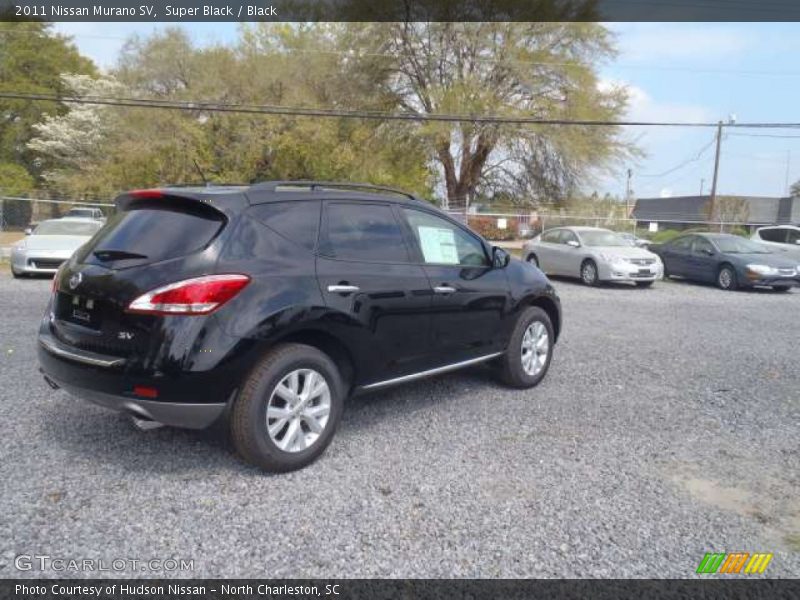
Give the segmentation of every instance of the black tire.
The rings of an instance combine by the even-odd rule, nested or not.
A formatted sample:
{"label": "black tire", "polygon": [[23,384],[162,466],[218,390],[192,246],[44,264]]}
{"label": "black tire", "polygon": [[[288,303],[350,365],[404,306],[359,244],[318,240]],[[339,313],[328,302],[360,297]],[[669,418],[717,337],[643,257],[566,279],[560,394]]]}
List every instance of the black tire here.
{"label": "black tire", "polygon": [[529,254],[526,260],[527,262],[532,264],[538,268],[540,268],[540,267],[538,259],[535,254]]}
{"label": "black tire", "polygon": [[581,265],[580,278],[583,283],[588,286],[595,286],[598,282],[598,273],[597,264],[591,259],[585,259]]}
{"label": "black tire", "polygon": [[[497,361],[498,374],[501,381],[508,386],[516,388],[528,388],[536,386],[545,376],[549,368],[552,358],[555,338],[553,326],[547,313],[539,307],[529,307],[522,312],[518,319],[509,341],[506,353]],[[534,375],[529,374],[523,367],[522,354],[522,342],[526,331],[534,322],[538,322],[545,326],[548,337],[548,348],[545,361],[540,370]]]}
{"label": "black tire", "polygon": [[663,264],[663,278],[666,279],[671,279],[672,277],[667,267],[667,262],[662,260]]}
{"label": "black tire", "polygon": [[642,288],[647,288],[652,286],[654,282],[655,281],[639,281],[635,282],[637,287]]}
{"label": "black tire", "polygon": [[[313,347],[301,344],[281,344],[272,349],[255,367],[245,382],[234,403],[230,419],[231,436],[238,453],[248,462],[268,471],[285,472],[301,468],[311,463],[323,453],[333,438],[341,416],[345,394],[343,382],[335,363],[324,353]],[[330,409],[328,420],[319,436],[309,448],[289,453],[279,448],[267,430],[267,406],[275,388],[288,374],[297,369],[312,369],[324,377],[330,391]]]}
{"label": "black tire", "polygon": [[738,287],[738,283],[735,269],[730,264],[723,264],[719,270],[716,278],[717,286],[721,289],[727,291],[735,291]]}
{"label": "black tire", "polygon": [[772,289],[776,292],[783,293],[788,292],[791,288],[791,286],[773,286]]}
{"label": "black tire", "polygon": [[24,277],[24,274],[18,272],[14,270],[13,266],[11,269],[11,273],[14,279],[20,279]]}

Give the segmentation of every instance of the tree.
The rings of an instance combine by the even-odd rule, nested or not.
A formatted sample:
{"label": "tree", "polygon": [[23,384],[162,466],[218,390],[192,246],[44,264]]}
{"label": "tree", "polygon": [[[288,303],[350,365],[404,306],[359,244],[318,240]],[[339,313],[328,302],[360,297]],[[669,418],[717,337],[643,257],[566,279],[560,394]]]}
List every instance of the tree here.
{"label": "tree", "polygon": [[790,195],[793,197],[800,197],[800,180],[799,180],[793,184],[790,189]]}
{"label": "tree", "polygon": [[[419,114],[481,114],[548,119],[590,119],[613,122],[622,115],[627,100],[624,88],[600,85],[595,69],[598,62],[615,55],[610,32],[601,25],[592,23],[495,23],[409,22],[351,25],[349,46],[362,58],[356,68],[379,78],[388,96],[393,95],[399,108]],[[416,128],[441,170],[449,204],[463,206],[479,186],[506,190],[534,200],[563,198],[594,170],[608,166],[611,160],[630,150],[620,139],[618,127],[536,126],[428,122]]]}
{"label": "tree", "polygon": [[[65,90],[61,74],[68,73],[95,74],[95,69],[90,60],[80,55],[68,38],[54,33],[50,23],[31,22],[27,23],[0,23],[0,91],[42,94],[62,94]],[[68,110],[66,106],[55,103],[0,99],[0,162],[20,165],[30,173],[35,175],[34,154],[26,145],[34,134],[34,125],[41,122],[46,114],[62,114]]]}

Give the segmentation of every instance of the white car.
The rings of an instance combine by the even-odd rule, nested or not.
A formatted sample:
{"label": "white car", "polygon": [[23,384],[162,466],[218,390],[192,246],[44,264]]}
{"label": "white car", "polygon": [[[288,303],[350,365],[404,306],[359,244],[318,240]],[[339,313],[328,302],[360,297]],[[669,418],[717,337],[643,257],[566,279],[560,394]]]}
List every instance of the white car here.
{"label": "white car", "polygon": [[751,239],[767,246],[775,252],[781,252],[785,258],[793,259],[800,263],[800,227],[789,225],[778,225],[774,226],[761,227],[752,234]]}
{"label": "white car", "polygon": [[544,273],[580,278],[586,285],[594,285],[599,281],[633,282],[640,287],[648,287],[656,280],[663,277],[663,264],[658,256],[646,249],[633,246],[622,236],[610,230],[591,227],[563,227],[546,231],[525,244],[523,248],[523,258],[539,267]]}
{"label": "white car", "polygon": [[12,246],[11,259],[11,272],[14,277],[20,277],[27,274],[54,274],[63,262],[70,258],[73,252],[87,241],[103,226],[103,222],[91,219],[68,218],[70,219],[54,219],[43,221],[32,230],[26,230],[26,237]]}

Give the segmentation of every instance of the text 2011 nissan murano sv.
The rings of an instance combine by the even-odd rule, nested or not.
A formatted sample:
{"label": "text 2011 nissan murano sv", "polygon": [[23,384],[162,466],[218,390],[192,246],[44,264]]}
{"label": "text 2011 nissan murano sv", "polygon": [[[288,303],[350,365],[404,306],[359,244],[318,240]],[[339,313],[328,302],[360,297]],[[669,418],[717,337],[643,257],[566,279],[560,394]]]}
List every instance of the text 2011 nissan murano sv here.
{"label": "text 2011 nissan murano sv", "polygon": [[117,214],[55,274],[53,293],[39,331],[38,357],[47,381],[80,397],[146,421],[188,428],[205,428],[221,418],[228,419],[235,446],[245,459],[267,470],[284,471],[302,467],[320,455],[331,441],[348,396],[479,363],[491,362],[503,382],[518,389],[536,386],[547,373],[561,325],[560,301],[545,276],[535,267],[512,258],[426,202],[393,190],[347,184],[273,182],[246,186],[138,190],[117,199]]}

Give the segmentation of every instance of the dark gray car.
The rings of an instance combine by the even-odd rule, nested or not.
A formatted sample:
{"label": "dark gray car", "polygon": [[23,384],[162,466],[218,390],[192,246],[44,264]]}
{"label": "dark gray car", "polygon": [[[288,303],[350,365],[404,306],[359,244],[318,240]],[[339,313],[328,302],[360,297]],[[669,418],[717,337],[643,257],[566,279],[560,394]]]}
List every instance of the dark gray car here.
{"label": "dark gray car", "polygon": [[714,283],[723,290],[732,290],[742,287],[765,286],[780,291],[786,291],[798,284],[798,265],[793,261],[773,252],[763,245],[735,235],[727,234],[695,233],[680,236],[665,244],[651,246],[650,249],[662,258],[666,278],[676,276],[703,282]]}

